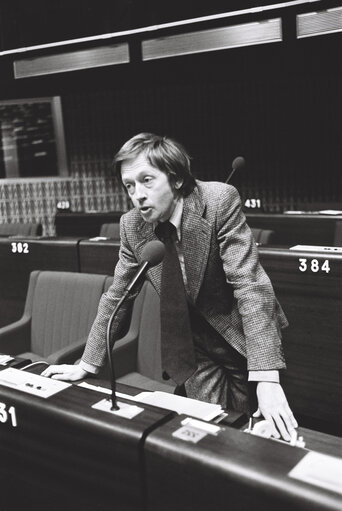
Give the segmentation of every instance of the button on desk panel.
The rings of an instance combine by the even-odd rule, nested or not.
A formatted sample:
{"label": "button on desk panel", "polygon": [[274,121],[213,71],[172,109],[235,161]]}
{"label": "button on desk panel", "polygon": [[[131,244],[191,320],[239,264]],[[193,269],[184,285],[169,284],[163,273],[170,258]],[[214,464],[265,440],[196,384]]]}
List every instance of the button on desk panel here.
{"label": "button on desk panel", "polygon": [[12,237],[10,238],[0,238],[0,326],[13,322],[20,318],[23,311],[29,279],[30,272],[34,270],[50,270],[79,272],[78,251],[78,238],[65,239],[51,238],[38,238]]}
{"label": "button on desk panel", "polygon": [[[98,511],[111,509],[120,511],[144,509],[144,490],[142,474],[142,444],[145,435],[160,423],[173,415],[169,412],[144,405],[144,411],[130,420],[91,408],[93,404],[106,397],[104,394],[74,385],[46,399],[41,398],[0,385],[1,418],[0,425],[0,473],[2,510],[15,511],[21,509],[31,509],[66,510],[77,509]],[[15,410],[16,428],[12,425],[11,406]],[[126,394],[126,386],[118,385],[118,390]],[[6,421],[2,420],[6,413]]]}
{"label": "button on desk panel", "polygon": [[[217,435],[207,434],[196,443],[174,437],[173,433],[180,429],[182,417],[177,417],[153,431],[147,438],[145,445],[145,459],[147,483],[148,511],[187,511],[191,510],[202,511],[214,510],[259,511],[289,510],[294,511],[336,511],[342,508],[342,496],[332,491],[289,477],[289,473],[308,452],[306,449],[291,446],[275,441],[254,436],[231,428],[223,427]],[[342,440],[330,436],[330,442],[334,444],[335,452],[341,452]],[[311,438],[311,449],[315,445]]]}

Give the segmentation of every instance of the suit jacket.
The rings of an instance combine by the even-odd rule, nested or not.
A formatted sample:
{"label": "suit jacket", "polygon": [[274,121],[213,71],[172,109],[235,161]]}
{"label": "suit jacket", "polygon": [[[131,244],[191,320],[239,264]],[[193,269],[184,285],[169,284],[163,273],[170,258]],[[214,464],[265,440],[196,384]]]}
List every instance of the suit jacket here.
{"label": "suit jacket", "polygon": [[[288,324],[285,316],[275,296],[269,279],[259,262],[257,249],[251,232],[242,213],[240,196],[233,186],[218,182],[205,182],[197,181],[197,187],[184,201],[181,229],[182,235],[181,240],[190,298],[198,310],[232,347],[248,359],[248,370],[259,370],[280,369],[285,367],[280,330]],[[151,240],[157,239],[152,224],[145,222],[137,210],[133,209],[122,216],[120,228],[121,244],[119,261],[115,269],[113,283],[109,290],[101,298],[97,316],[92,327],[82,359],[86,362],[98,366],[103,365],[105,356],[105,340],[108,318],[142,260],[141,255],[144,246]],[[160,295],[161,270],[162,263],[148,270],[147,277]],[[123,321],[127,313],[127,303],[121,310],[113,324],[113,332],[118,335]]]}

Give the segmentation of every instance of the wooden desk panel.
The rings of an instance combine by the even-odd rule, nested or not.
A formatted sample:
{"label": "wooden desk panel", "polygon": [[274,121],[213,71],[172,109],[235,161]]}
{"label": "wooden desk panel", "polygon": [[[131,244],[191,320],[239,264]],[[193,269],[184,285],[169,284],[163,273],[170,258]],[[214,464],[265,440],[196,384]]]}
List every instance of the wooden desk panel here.
{"label": "wooden desk panel", "polygon": [[69,236],[90,237],[99,236],[102,224],[108,223],[119,222],[122,212],[117,212],[57,212],[55,216],[55,224],[57,236]]}
{"label": "wooden desk panel", "polygon": [[[0,423],[0,479],[3,483],[1,509],[8,511],[16,511],[21,508],[44,508],[55,511],[77,509],[96,511],[114,509],[121,511],[136,511],[144,509],[145,497],[142,474],[142,444],[145,434],[174,414],[148,406],[144,406],[144,411],[133,419],[126,419],[104,412],[92,409],[91,405],[103,399],[106,395],[72,385],[72,386],[47,400],[0,386],[0,401],[6,404],[7,410],[11,406],[15,407],[18,426],[14,428],[8,423]],[[118,391],[125,392],[125,387],[118,386]]]}
{"label": "wooden desk panel", "polygon": [[273,230],[275,234],[271,242],[277,245],[286,245],[293,246],[298,244],[305,245],[333,246],[334,242],[335,226],[337,220],[342,220],[342,215],[335,216],[312,214],[267,214],[246,212],[247,224],[251,227]]}
{"label": "wooden desk panel", "polygon": [[[259,251],[261,263],[270,277],[277,296],[288,318],[290,326],[283,331],[283,344],[288,368],[282,375],[282,381],[292,408],[297,415],[314,419],[329,431],[334,433],[341,431],[342,421],[340,402],[342,402],[342,288],[342,255],[327,255],[321,252],[302,252],[283,249],[260,247]],[[328,258],[330,270],[328,274],[323,270],[311,271],[311,262],[314,258],[318,261],[319,269]],[[303,272],[299,271],[300,258],[307,259],[307,270]]]}
{"label": "wooden desk panel", "polygon": [[78,249],[79,238],[64,239],[52,238],[38,238],[12,237],[10,238],[0,238],[0,326],[3,326],[19,319],[23,312],[30,272],[34,270],[50,270],[79,272]]}
{"label": "wooden desk panel", "polygon": [[[182,417],[177,417],[152,432],[147,438],[145,445],[145,460],[147,483],[148,511],[186,511],[193,510],[200,511],[232,509],[238,511],[272,511],[276,509],[296,511],[336,511],[341,509],[342,499],[340,494],[288,477],[289,471],[307,454],[307,450],[251,435],[231,428],[223,428],[217,436],[208,434],[197,443],[182,440],[171,436],[181,425]],[[341,452],[342,447],[341,438],[329,437],[330,445]],[[321,434],[312,432],[307,448],[315,448],[314,437],[318,438]]]}
{"label": "wooden desk panel", "polygon": [[118,241],[108,239],[108,240],[93,241],[87,240],[82,240],[79,245],[80,272],[85,273],[90,273],[112,275],[114,274],[114,269],[119,258],[119,254],[120,242]]}

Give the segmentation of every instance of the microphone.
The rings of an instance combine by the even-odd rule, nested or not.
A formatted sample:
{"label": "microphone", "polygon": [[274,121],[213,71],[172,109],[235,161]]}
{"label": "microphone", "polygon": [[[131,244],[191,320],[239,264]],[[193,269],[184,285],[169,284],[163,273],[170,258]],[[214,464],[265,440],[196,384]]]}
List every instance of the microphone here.
{"label": "microphone", "polygon": [[245,159],[241,156],[239,156],[235,158],[232,163],[232,170],[227,179],[224,184],[228,184],[235,171],[241,169],[245,166]]}
{"label": "microphone", "polygon": [[160,263],[163,259],[165,252],[165,245],[161,241],[155,240],[148,243],[144,248],[142,252],[142,263],[139,268],[137,272],[128,285],[125,289],[124,294],[125,298],[141,281],[144,277],[148,269]]}
{"label": "microphone", "polygon": [[[110,344],[110,332],[113,321],[118,311],[125,300],[135,287],[140,284],[149,268],[153,267],[160,263],[163,260],[165,252],[165,246],[160,240],[154,240],[148,243],[147,243],[142,252],[142,263],[139,267],[138,270],[127,286],[121,298],[114,309],[109,319],[106,334],[106,340],[107,356],[109,364],[111,379],[111,391],[112,389],[111,399],[112,403],[111,410],[118,410],[119,408],[116,398],[116,381],[112,356],[112,351]],[[114,340],[113,349],[115,342]]]}

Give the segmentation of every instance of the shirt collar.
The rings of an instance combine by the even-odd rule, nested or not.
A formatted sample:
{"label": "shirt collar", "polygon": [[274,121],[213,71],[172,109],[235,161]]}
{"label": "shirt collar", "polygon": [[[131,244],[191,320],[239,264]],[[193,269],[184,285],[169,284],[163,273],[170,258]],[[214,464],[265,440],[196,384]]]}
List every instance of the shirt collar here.
{"label": "shirt collar", "polygon": [[177,236],[179,241],[181,240],[181,224],[183,209],[183,198],[181,195],[178,200],[176,204],[172,214],[169,220],[176,228],[177,232]]}
{"label": "shirt collar", "polygon": [[[184,201],[182,196],[180,196],[177,201],[174,209],[169,219],[170,223],[172,223],[176,228],[177,233],[177,237],[180,242],[181,238],[181,222],[182,218],[183,208]],[[154,230],[157,224],[154,224],[153,226]]]}

